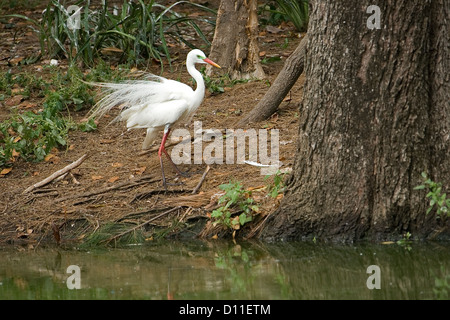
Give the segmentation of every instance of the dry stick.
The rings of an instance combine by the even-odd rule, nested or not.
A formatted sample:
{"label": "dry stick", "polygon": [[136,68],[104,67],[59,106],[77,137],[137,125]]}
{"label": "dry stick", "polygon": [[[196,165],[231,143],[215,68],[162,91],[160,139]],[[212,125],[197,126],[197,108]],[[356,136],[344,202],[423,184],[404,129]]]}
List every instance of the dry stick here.
{"label": "dry stick", "polygon": [[132,181],[126,181],[112,186],[97,190],[76,195],[71,195],[61,198],[55,200],[55,202],[60,202],[71,199],[76,198],[83,197],[87,197],[104,193],[117,189],[119,189],[128,186],[126,187],[131,187],[139,185],[145,183],[152,183],[160,180],[156,179],[148,181],[141,181],[154,177],[149,175],[150,176],[145,176],[138,179],[136,179]]}
{"label": "dry stick", "polygon": [[192,194],[196,194],[200,188],[202,184],[206,177],[206,176],[210,169],[210,168],[209,164],[206,169],[201,178],[201,179],[195,188],[193,189]]}
{"label": "dry stick", "polygon": [[84,154],[84,155],[74,162],[59,170],[54,173],[45,179],[29,187],[23,191],[23,194],[27,193],[35,189],[47,184],[55,179],[80,165],[84,160],[88,154]]}
{"label": "dry stick", "polygon": [[142,227],[156,219],[162,217],[162,216],[170,213],[181,208],[181,206],[179,206],[168,210],[140,224],[115,236],[112,237],[107,240],[106,239],[106,244],[107,244],[113,240],[114,240],[122,236],[139,228]]}

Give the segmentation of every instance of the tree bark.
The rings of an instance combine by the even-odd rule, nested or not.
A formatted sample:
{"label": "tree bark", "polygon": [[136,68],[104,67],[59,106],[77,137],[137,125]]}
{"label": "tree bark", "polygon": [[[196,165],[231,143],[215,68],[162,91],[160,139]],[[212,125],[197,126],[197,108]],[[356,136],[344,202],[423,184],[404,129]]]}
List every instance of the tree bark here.
{"label": "tree bark", "polygon": [[[265,75],[259,60],[258,33],[257,0],[222,0],[219,6],[215,32],[209,56],[213,60],[219,64],[232,79],[248,79],[252,78],[263,79]],[[207,75],[211,75],[218,71],[207,67]]]}
{"label": "tree bark", "polygon": [[287,182],[287,191],[279,209],[268,219],[262,234],[262,238],[312,238],[339,241],[352,241],[364,238],[375,239],[393,239],[409,231],[414,237],[427,238],[449,235],[449,219],[436,220],[434,211],[426,215],[428,205],[424,190],[418,191],[413,188],[422,183],[420,173],[426,170],[434,181],[442,182],[444,186],[450,187],[449,126],[450,122],[449,97],[448,15],[449,9],[446,1],[390,0],[380,2],[381,29],[369,29],[366,23],[371,14],[365,11],[374,1],[345,0],[337,1],[313,1],[308,30],[309,39],[306,56],[304,95],[300,110],[298,145],[293,171]]}
{"label": "tree bark", "polygon": [[298,79],[302,73],[304,68],[304,62],[306,46],[308,39],[307,34],[302,40],[295,50],[286,60],[283,67],[274,82],[259,103],[251,110],[249,114],[242,118],[237,125],[242,126],[252,122],[256,122],[264,120],[270,117],[278,108],[281,103]]}

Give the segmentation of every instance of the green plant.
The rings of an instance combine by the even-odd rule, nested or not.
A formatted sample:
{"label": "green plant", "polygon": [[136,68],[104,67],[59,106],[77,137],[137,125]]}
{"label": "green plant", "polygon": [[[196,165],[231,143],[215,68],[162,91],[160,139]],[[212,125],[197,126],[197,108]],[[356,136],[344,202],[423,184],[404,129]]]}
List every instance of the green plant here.
{"label": "green plant", "polygon": [[284,192],[285,189],[284,180],[286,173],[282,173],[279,169],[275,174],[271,175],[266,175],[264,179],[266,181],[267,181],[272,178],[272,181],[268,183],[267,187],[268,193],[272,198],[276,198],[280,193]]}
{"label": "green plant", "polygon": [[270,57],[266,57],[261,60],[262,65],[263,64],[267,64],[272,63],[277,61],[281,61],[281,57],[279,56],[272,56]]}
{"label": "green plant", "polygon": [[437,207],[436,212],[438,218],[443,214],[447,214],[447,216],[450,216],[450,198],[447,199],[446,193],[442,193],[442,183],[437,183],[431,180],[425,172],[422,172],[423,184],[419,185],[414,188],[416,190],[428,189],[429,191],[425,197],[430,198],[429,207],[426,212],[428,215],[435,206]]}
{"label": "green plant", "polygon": [[[252,221],[253,213],[258,212],[258,207],[254,204],[254,200],[251,196],[251,191],[245,190],[240,182],[229,182],[231,183],[221,185],[218,187],[226,193],[220,197],[218,203],[223,205],[212,212],[210,217],[214,218],[216,224],[218,223],[235,230],[237,230],[247,222]],[[230,211],[234,208],[234,212]],[[240,216],[236,214],[240,212]]]}
{"label": "green plant", "polygon": [[25,161],[42,161],[45,157],[53,148],[66,145],[68,130],[71,128],[66,119],[60,117],[53,111],[46,107],[41,113],[26,112],[22,114],[18,114],[5,121],[0,124],[0,167],[9,166],[15,161],[15,157],[20,155]]}
{"label": "green plant", "polygon": [[78,129],[84,132],[88,132],[95,131],[97,128],[97,126],[93,118],[89,118],[89,120],[85,122],[78,124]]}
{"label": "green plant", "polygon": [[290,21],[293,23],[297,30],[301,32],[306,30],[309,19],[309,15],[308,0],[275,0],[265,3],[263,6],[259,7],[258,14],[260,18],[260,22],[264,25],[280,25],[284,21]]}
{"label": "green plant", "polygon": [[277,3],[280,10],[295,26],[298,31],[305,31],[307,27],[309,19],[308,6],[308,0],[276,0]]}
{"label": "green plant", "polygon": [[[23,15],[15,14],[5,16],[24,19],[31,23],[31,28],[38,34],[42,53],[46,52],[51,57],[65,56],[69,61],[70,66],[80,62],[90,66],[94,65],[95,61],[105,50],[121,54],[121,60],[130,63],[138,64],[146,59],[152,58],[160,62],[162,68],[164,58],[170,62],[170,57],[167,40],[170,37],[189,46],[195,47],[184,35],[186,29],[190,29],[209,46],[209,41],[196,22],[200,21],[215,25],[215,11],[204,6],[187,1],[179,1],[169,6],[164,6],[152,0],[146,4],[143,0],[131,1],[124,1],[121,7],[115,13],[108,5],[106,0],[100,7],[94,7],[89,0],[78,0],[75,5],[80,8],[78,13],[74,16],[59,1],[53,0],[49,3],[40,20],[34,20]],[[175,8],[182,5],[193,6],[214,15],[212,18],[192,17],[178,13]],[[75,17],[80,21],[79,25],[68,23]]]}
{"label": "green plant", "polygon": [[258,7],[258,16],[260,24],[264,26],[269,25],[278,25],[287,20],[286,15],[278,10],[275,1],[268,1],[268,2],[263,4],[263,5]]}
{"label": "green plant", "polygon": [[396,242],[397,244],[398,245],[403,247],[407,250],[409,251],[413,248],[411,246],[412,240],[410,239],[412,235],[410,232],[405,232],[407,233],[403,234],[401,239]]}
{"label": "green plant", "polygon": [[402,239],[398,240],[397,243],[397,244],[402,245],[406,245],[410,244],[412,240],[410,240],[410,239],[412,235],[410,232],[405,233],[407,234],[403,234]]}

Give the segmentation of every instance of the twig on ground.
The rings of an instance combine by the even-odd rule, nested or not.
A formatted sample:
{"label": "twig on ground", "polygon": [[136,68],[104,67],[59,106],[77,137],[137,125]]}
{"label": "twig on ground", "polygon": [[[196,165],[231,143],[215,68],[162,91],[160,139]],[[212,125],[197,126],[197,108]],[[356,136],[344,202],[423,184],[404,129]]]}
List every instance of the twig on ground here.
{"label": "twig on ground", "polygon": [[74,162],[65,167],[64,168],[57,171],[45,179],[29,187],[23,191],[23,194],[27,193],[35,189],[47,184],[55,179],[80,165],[84,160],[88,154],[84,154],[84,155]]}
{"label": "twig on ground", "polygon": [[193,189],[192,194],[196,194],[200,188],[206,177],[206,176],[210,169],[210,166],[208,165],[201,178],[199,182],[195,188]]}
{"label": "twig on ground", "polygon": [[128,187],[132,187],[145,183],[152,183],[160,180],[156,179],[148,181],[143,181],[141,180],[146,180],[153,177],[154,176],[145,176],[131,181],[126,181],[118,184],[101,189],[80,194],[75,195],[71,195],[61,198],[55,200],[55,202],[60,202],[71,199],[82,197],[88,197],[99,194],[104,193],[117,189]]}

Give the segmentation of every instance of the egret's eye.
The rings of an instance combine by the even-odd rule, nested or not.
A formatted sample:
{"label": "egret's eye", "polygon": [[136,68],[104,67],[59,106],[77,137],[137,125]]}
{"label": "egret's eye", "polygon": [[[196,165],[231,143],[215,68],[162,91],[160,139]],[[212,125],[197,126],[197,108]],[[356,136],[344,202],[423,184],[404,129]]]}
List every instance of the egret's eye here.
{"label": "egret's eye", "polygon": [[205,58],[199,55],[197,55],[197,58],[202,60],[205,59]]}

